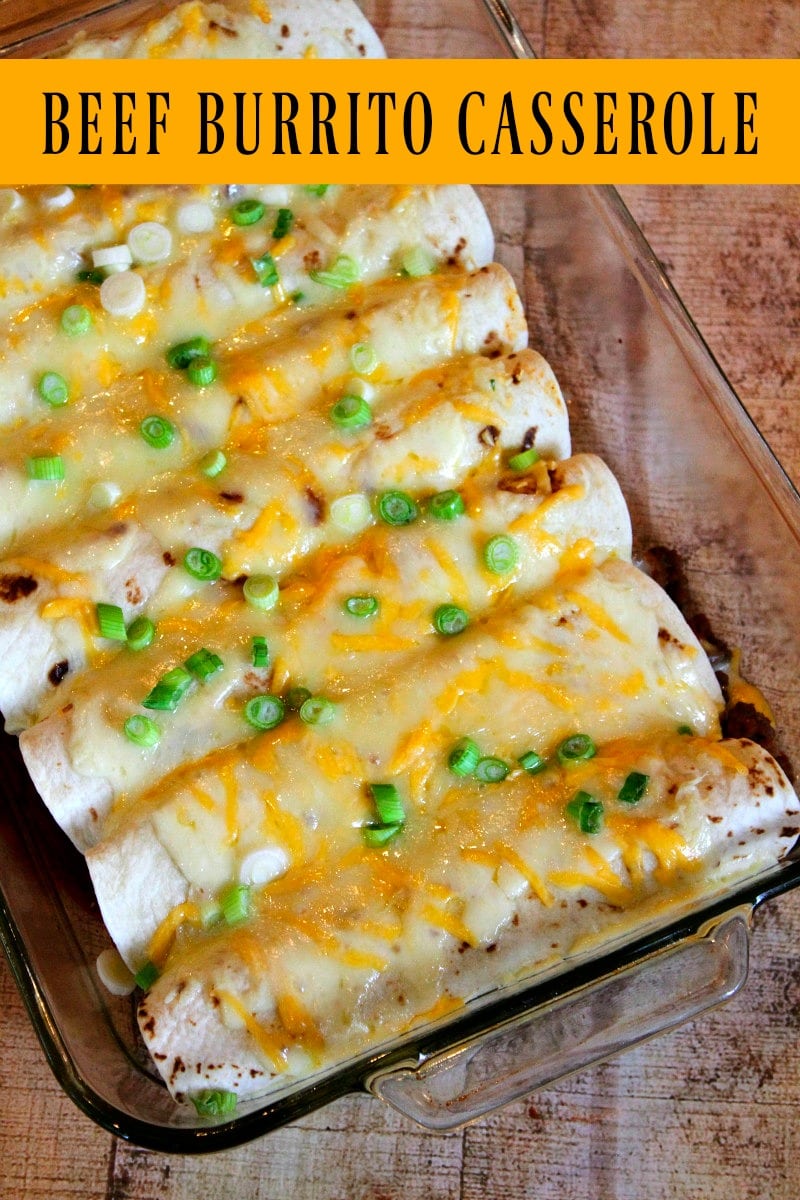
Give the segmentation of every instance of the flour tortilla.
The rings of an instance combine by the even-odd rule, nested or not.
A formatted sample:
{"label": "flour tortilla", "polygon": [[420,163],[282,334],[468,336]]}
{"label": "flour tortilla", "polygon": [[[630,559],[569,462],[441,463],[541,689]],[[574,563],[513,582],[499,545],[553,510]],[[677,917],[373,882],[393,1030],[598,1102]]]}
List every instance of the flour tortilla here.
{"label": "flour tortilla", "polygon": [[[260,953],[232,933],[220,935],[202,962],[192,959],[166,970],[140,1002],[138,1013],[142,1035],[174,1097],[184,1100],[208,1088],[222,1088],[243,1098],[261,1095],[383,1041],[425,1018],[443,995],[467,998],[497,986],[499,980],[550,968],[597,939],[623,935],[634,923],[660,912],[671,890],[655,882],[659,863],[649,858],[638,900],[630,911],[610,908],[606,896],[591,886],[550,884],[553,902],[547,907],[522,883],[499,928],[490,933],[494,953],[487,957],[485,941],[467,950],[451,935],[428,924],[426,936],[415,936],[412,913],[383,972],[347,964],[306,934],[263,950],[263,975],[256,966]],[[782,857],[800,830],[800,811],[790,784],[768,753],[750,741],[724,741],[713,754],[702,748],[671,749],[651,770],[676,789],[678,798],[668,822],[702,853],[694,871],[685,872],[674,894],[676,905],[691,892],[693,902],[719,891],[730,878],[752,874]],[[281,1008],[281,995],[295,996],[302,1002],[303,1026],[291,1020],[292,1010]],[[584,870],[578,845],[563,855],[561,870]],[[624,881],[628,878],[620,856],[605,853],[611,871]],[[380,900],[374,896],[367,916],[372,923],[382,915]]]}

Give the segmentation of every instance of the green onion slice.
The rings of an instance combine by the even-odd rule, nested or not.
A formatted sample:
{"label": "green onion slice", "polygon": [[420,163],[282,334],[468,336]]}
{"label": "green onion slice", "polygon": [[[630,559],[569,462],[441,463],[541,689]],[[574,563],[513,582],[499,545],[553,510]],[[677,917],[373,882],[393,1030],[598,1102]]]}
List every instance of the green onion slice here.
{"label": "green onion slice", "polygon": [[401,823],[386,824],[374,823],[368,823],[362,827],[362,836],[367,846],[374,847],[380,847],[385,845],[399,834],[403,827]]}
{"label": "green onion slice", "polygon": [[509,773],[510,768],[508,764],[499,758],[490,756],[481,757],[474,770],[475,778],[484,783],[498,783],[503,781]]}
{"label": "green onion slice", "polygon": [[508,535],[496,535],[489,540],[484,547],[483,554],[484,563],[489,571],[494,574],[504,574],[513,570],[519,562],[519,547],[517,541]]}
{"label": "green onion slice", "polygon": [[268,667],[269,661],[269,651],[267,641],[265,637],[260,635],[255,635],[252,640],[252,664],[255,669],[264,669]]}
{"label": "green onion slice", "polygon": [[518,762],[523,769],[530,774],[536,774],[542,771],[547,765],[546,760],[534,750],[529,750],[518,758]]}
{"label": "green onion slice", "polygon": [[427,276],[436,271],[437,261],[433,253],[428,247],[421,245],[415,245],[404,252],[401,258],[401,269],[404,274],[412,278]]}
{"label": "green onion slice", "polygon": [[360,269],[355,260],[350,255],[340,255],[328,269],[312,269],[309,273],[310,278],[316,282],[335,289],[344,289],[359,281],[360,275]]}
{"label": "green onion slice", "polygon": [[56,371],[47,371],[38,378],[37,391],[40,398],[52,407],[61,407],[67,405],[69,398],[69,386],[66,379]]}
{"label": "green onion slice", "polygon": [[382,520],[386,523],[393,526],[400,526],[410,524],[418,518],[419,514],[418,506],[411,496],[404,492],[395,490],[389,490],[381,493],[378,498],[378,512]]}
{"label": "green onion slice", "polygon": [[309,689],[301,685],[296,685],[285,692],[285,703],[288,708],[293,711],[298,711],[307,700],[312,697]]}
{"label": "green onion slice", "polygon": [[285,716],[285,705],[281,698],[273,694],[266,693],[252,696],[244,706],[244,717],[253,728],[262,731],[273,729],[281,723]]}
{"label": "green onion slice", "polygon": [[120,641],[127,641],[127,636],[124,617],[122,609],[117,605],[100,602],[96,606],[96,613],[98,626],[101,637],[111,640]]}
{"label": "green onion slice", "polygon": [[176,432],[175,427],[167,418],[156,415],[151,415],[143,419],[139,428],[142,437],[152,448],[163,449],[167,447],[175,440]]}
{"label": "green onion slice", "polygon": [[217,654],[206,649],[202,648],[190,656],[184,663],[186,668],[199,682],[204,683],[215,674],[222,670],[224,665],[222,660]]}
{"label": "green onion slice", "polygon": [[677,727],[677,734],[684,736],[693,736],[694,732],[693,728],[687,724],[682,724]]}
{"label": "green onion slice", "polygon": [[254,198],[246,198],[237,203],[229,212],[233,223],[239,226],[248,226],[258,222],[264,215],[265,207],[262,202]]}
{"label": "green onion slice", "polygon": [[469,623],[469,615],[464,609],[457,605],[451,604],[444,604],[437,607],[433,614],[433,625],[437,632],[445,636],[456,636],[465,630]]}
{"label": "green onion slice", "polygon": [[126,737],[136,745],[146,748],[151,748],[158,744],[161,736],[161,730],[155,721],[145,715],[135,714],[126,719],[123,728]]}
{"label": "green onion slice", "polygon": [[155,623],[149,618],[141,614],[127,628],[127,639],[128,647],[134,651],[139,651],[151,646],[155,636]]}
{"label": "green onion slice", "polygon": [[271,575],[250,575],[245,581],[243,587],[243,594],[245,599],[252,607],[264,611],[274,608],[279,598],[279,586],[277,580]]}
{"label": "green onion slice", "polygon": [[462,737],[453,747],[448,758],[448,767],[451,772],[459,776],[464,777],[473,774],[481,758],[480,749],[474,740],[468,737]]}
{"label": "green onion slice", "polygon": [[290,231],[293,225],[294,220],[294,216],[291,210],[287,208],[279,208],[272,232],[272,237],[277,240],[286,236]]}
{"label": "green onion slice", "polygon": [[330,410],[330,418],[334,425],[342,429],[351,430],[364,428],[370,425],[372,421],[372,411],[367,401],[362,397],[348,393],[335,403]]}
{"label": "green onion slice", "polygon": [[380,606],[377,597],[371,594],[356,594],[346,598],[343,603],[343,609],[348,614],[360,618],[368,618],[377,615]]}
{"label": "green onion slice", "polygon": [[597,747],[589,735],[581,733],[576,733],[563,740],[557,748],[557,756],[562,765],[591,759],[597,752]]}
{"label": "green onion slice", "polygon": [[193,677],[184,667],[180,666],[168,671],[161,677],[142,702],[143,707],[155,710],[174,712],[193,684]]}
{"label": "green onion slice", "polygon": [[250,914],[251,888],[245,884],[235,884],[226,889],[219,897],[219,901],[222,917],[228,925],[238,924],[247,919]]}
{"label": "green onion slice", "polygon": [[199,357],[208,356],[211,350],[211,344],[207,338],[201,335],[197,335],[183,342],[175,344],[166,353],[167,362],[171,367],[181,370],[186,369],[193,360]]}
{"label": "green onion slice", "polygon": [[237,1098],[235,1093],[219,1089],[206,1089],[190,1096],[199,1116],[225,1116],[231,1114],[236,1110]]}
{"label": "green onion slice", "polygon": [[191,547],[184,557],[183,564],[187,572],[194,578],[200,581],[214,581],[220,578],[222,571],[222,562],[212,551],[199,547]]}
{"label": "green onion slice", "polygon": [[60,455],[51,455],[49,456],[35,456],[27,459],[26,465],[28,478],[32,480],[51,482],[62,481],[65,477],[64,461]]}
{"label": "green onion slice", "polygon": [[514,471],[521,472],[526,470],[537,462],[541,458],[538,452],[534,447],[516,454],[509,458],[508,463],[509,468]]}
{"label": "green onion slice", "polygon": [[634,771],[629,773],[618,793],[617,799],[622,803],[631,804],[636,804],[642,799],[649,782],[649,776],[640,772]]}
{"label": "green onion slice", "polygon": [[375,783],[368,786],[381,825],[399,825],[405,822],[406,816],[403,802],[395,785],[390,783]]}
{"label": "green onion slice", "polygon": [[208,451],[199,461],[199,467],[202,474],[209,478],[214,478],[222,472],[227,464],[227,459],[225,453],[219,448]]}
{"label": "green onion slice", "polygon": [[105,271],[100,268],[93,268],[91,269],[85,268],[80,270],[76,274],[76,280],[79,282],[87,282],[95,285],[99,285],[103,283],[106,277]]}
{"label": "green onion slice", "polygon": [[134,978],[137,986],[146,992],[159,977],[159,971],[156,965],[149,959],[135,974]]}
{"label": "green onion slice", "polygon": [[274,286],[279,283],[279,274],[274,260],[271,254],[266,253],[256,259],[252,259],[251,262],[257,278],[262,287]]}
{"label": "green onion slice", "polygon": [[311,725],[325,725],[330,723],[334,718],[336,710],[335,704],[325,697],[312,695],[303,702],[299,709],[299,716],[304,723]]}
{"label": "green onion slice", "polygon": [[330,186],[327,184],[318,184],[314,185],[305,185],[304,190],[309,194],[319,197],[324,196]]}
{"label": "green onion slice", "polygon": [[577,825],[581,832],[588,834],[593,834],[599,832],[603,823],[603,804],[596,800],[588,793],[584,791],[578,791],[568,803],[565,809],[566,813]]}
{"label": "green onion slice", "polygon": [[88,332],[93,324],[91,312],[84,304],[73,304],[64,309],[61,315],[60,322],[62,330],[69,336],[80,336]]}
{"label": "green onion slice", "polygon": [[369,375],[374,371],[378,363],[378,357],[373,347],[367,343],[357,343],[351,347],[349,355],[351,365],[358,375]]}
{"label": "green onion slice", "polygon": [[210,356],[203,355],[193,358],[186,368],[187,379],[194,385],[200,387],[208,386],[216,380],[218,373],[218,368],[216,363]]}
{"label": "green onion slice", "polygon": [[465,510],[464,500],[459,492],[455,490],[448,490],[431,496],[428,506],[430,514],[437,520],[450,521],[464,514]]}

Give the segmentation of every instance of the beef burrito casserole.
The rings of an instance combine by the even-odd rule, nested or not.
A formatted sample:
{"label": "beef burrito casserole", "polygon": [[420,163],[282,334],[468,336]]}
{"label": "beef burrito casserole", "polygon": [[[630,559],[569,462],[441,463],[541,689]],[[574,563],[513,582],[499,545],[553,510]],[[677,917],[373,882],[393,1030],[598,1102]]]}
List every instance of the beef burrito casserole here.
{"label": "beef burrito casserole", "polygon": [[[140,1032],[171,1093],[212,1113],[328,1067],[449,1012],[502,983],[548,969],[597,942],[778,861],[797,837],[799,804],[779,764],[756,742],[721,736],[722,693],[704,648],[666,593],[631,562],[631,522],[617,482],[599,457],[571,453],[567,411],[552,369],[532,347],[514,281],[493,259],[493,231],[470,187],[284,186],[22,188],[2,191],[0,415],[3,424],[0,595],[0,704],[43,802],[85,857],[109,933],[137,985]],[[76,56],[381,55],[379,41],[350,0],[298,4],[242,0],[242,4],[186,3],[113,39],[76,45]]]}

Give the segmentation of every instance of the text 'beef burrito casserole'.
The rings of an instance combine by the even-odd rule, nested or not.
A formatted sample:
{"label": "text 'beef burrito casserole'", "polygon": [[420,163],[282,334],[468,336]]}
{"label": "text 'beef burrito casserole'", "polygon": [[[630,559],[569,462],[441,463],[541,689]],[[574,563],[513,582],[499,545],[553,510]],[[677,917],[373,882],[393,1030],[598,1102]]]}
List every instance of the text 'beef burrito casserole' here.
{"label": "text 'beef burrito casserole'", "polygon": [[[722,736],[726,699],[751,707],[755,726],[771,727],[766,702],[731,670],[725,699],[704,645],[662,587],[632,562],[629,512],[614,476],[599,456],[571,452],[567,411],[553,371],[532,346],[512,276],[493,260],[493,230],[470,187],[290,186],[25,187],[1,192],[0,473],[0,706],[42,800],[85,859],[114,946],[98,963],[105,984],[123,992],[137,984],[140,1034],[172,1095],[216,1116],[453,1012],[498,985],[552,969],[580,952],[780,861],[798,837],[800,807],[782,766],[753,738]],[[380,56],[380,41],[351,1],[190,3],[110,38],[76,44],[75,56]]]}

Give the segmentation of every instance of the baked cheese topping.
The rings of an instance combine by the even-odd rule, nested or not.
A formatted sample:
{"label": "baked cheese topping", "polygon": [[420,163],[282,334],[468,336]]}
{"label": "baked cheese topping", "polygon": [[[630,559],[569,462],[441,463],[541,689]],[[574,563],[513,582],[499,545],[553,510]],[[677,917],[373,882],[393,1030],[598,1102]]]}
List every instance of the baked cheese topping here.
{"label": "baked cheese topping", "polygon": [[[615,477],[596,456],[571,453],[566,407],[551,368],[527,343],[524,315],[511,275],[492,261],[492,229],[470,188],[294,187],[17,189],[10,198],[0,236],[0,416],[5,504],[0,515],[0,704],[45,803],[88,860],[100,908],[116,945],[143,988],[139,1027],[174,1095],[263,1094],[444,1016],[497,985],[547,969],[775,862],[798,834],[798,802],[776,762],[753,742],[720,739],[721,690],[701,645],[665,594],[631,564],[630,520]],[[314,28],[295,5],[243,1],[233,6],[188,3],[112,42],[82,43],[79,53],[132,55],[378,53],[380,48],[358,12],[339,0],[314,6]],[[732,690],[753,700],[734,663]]]}

